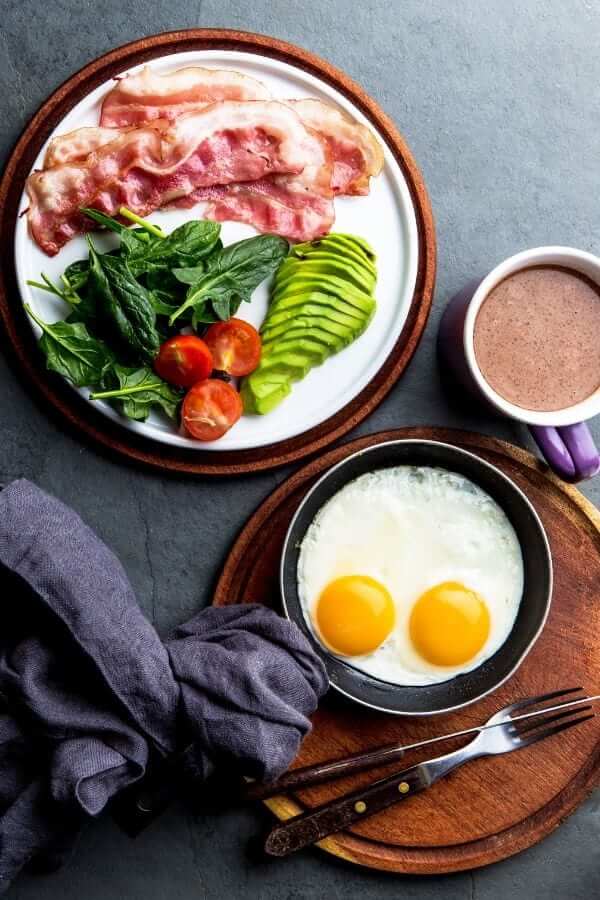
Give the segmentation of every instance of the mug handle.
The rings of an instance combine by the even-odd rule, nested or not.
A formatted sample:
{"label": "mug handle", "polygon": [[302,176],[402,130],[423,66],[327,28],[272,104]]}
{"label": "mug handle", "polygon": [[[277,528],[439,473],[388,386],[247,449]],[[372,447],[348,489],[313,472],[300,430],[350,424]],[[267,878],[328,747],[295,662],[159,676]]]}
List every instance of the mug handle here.
{"label": "mug handle", "polygon": [[532,436],[549,465],[559,477],[567,481],[575,482],[591,478],[600,471],[600,455],[587,425],[584,422],[561,427],[539,426],[528,426]]}

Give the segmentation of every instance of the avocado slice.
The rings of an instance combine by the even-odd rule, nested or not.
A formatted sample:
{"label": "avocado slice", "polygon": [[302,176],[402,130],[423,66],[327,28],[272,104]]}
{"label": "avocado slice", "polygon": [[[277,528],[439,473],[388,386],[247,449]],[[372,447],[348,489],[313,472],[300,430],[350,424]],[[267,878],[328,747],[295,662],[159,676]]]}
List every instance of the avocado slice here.
{"label": "avocado slice", "polygon": [[346,274],[344,276],[360,287],[366,288],[369,292],[373,292],[376,282],[376,276],[374,272],[360,261],[356,262],[348,253],[340,253],[339,249],[328,247],[310,250],[306,255],[292,254],[286,259],[290,268],[301,263],[305,265],[317,263],[324,265],[336,264],[342,267]]}
{"label": "avocado slice", "polygon": [[376,272],[376,256],[375,252],[369,243],[362,238],[352,235],[344,233],[334,233],[327,234],[324,239],[330,244],[342,247],[349,247],[366,258]]}
{"label": "avocado slice", "polygon": [[366,255],[362,248],[348,240],[345,235],[328,235],[323,238],[293,246],[290,255],[302,258],[310,258],[323,251],[327,251],[339,255],[342,260],[348,260],[360,269],[365,269],[376,279],[376,268],[372,259]]}
{"label": "avocado slice", "polygon": [[324,244],[332,248],[337,248],[341,250],[349,249],[367,261],[376,273],[376,256],[375,252],[369,243],[365,240],[357,236],[344,233],[332,232],[320,238],[300,244],[294,246],[303,248],[311,245],[316,246]]}
{"label": "avocado slice", "polygon": [[286,375],[291,382],[303,379],[313,367],[321,364],[328,356],[328,349],[322,344],[305,338],[281,343],[271,354],[263,356],[259,367],[251,376],[254,383],[266,380],[274,373]]}
{"label": "avocado slice", "polygon": [[[362,314],[354,308],[349,307],[342,312],[337,307],[337,299],[326,295],[315,294],[309,295],[309,300],[299,299],[298,305],[285,309],[276,309],[269,311],[262,325],[262,333],[265,334],[267,330],[289,322],[296,317],[314,317],[323,318],[335,323],[351,328],[360,327],[368,318],[367,314]],[[325,302],[320,302],[319,298],[323,298]]]}
{"label": "avocado slice", "polygon": [[244,381],[245,384],[249,383],[255,397],[260,398],[265,397],[285,384],[291,384],[291,379],[285,374],[281,373],[267,374],[260,377],[260,373],[254,378],[251,376]]}
{"label": "avocado slice", "polygon": [[264,394],[260,395],[249,379],[245,379],[241,388],[241,396],[245,412],[262,415],[266,414],[276,407],[291,391],[291,385],[288,379],[277,384],[273,384],[273,389]]}
{"label": "avocado slice", "polygon": [[324,236],[328,239],[336,240],[341,239],[350,243],[365,254],[368,258],[375,262],[376,258],[376,254],[372,247],[367,240],[359,236],[345,233],[334,232]]}
{"label": "avocado slice", "polygon": [[320,328],[316,326],[309,327],[298,321],[293,328],[284,329],[282,333],[263,339],[263,357],[268,359],[270,354],[279,350],[283,344],[305,338],[324,344],[330,354],[337,353],[350,343],[353,338],[352,332],[346,332],[341,334],[329,331],[325,328]]}
{"label": "avocado slice", "polygon": [[374,289],[375,279],[370,273],[359,269],[336,254],[318,251],[314,255],[303,259],[291,256],[285,259],[281,265],[275,278],[275,286],[277,287],[287,282],[290,277],[296,277],[303,275],[310,277],[320,277],[332,275],[368,294]]}
{"label": "avocado slice", "polygon": [[308,332],[304,331],[292,338],[287,337],[265,347],[263,346],[260,366],[261,370],[266,371],[274,358],[285,356],[287,352],[298,354],[302,354],[313,360],[312,365],[319,365],[326,360],[329,354],[328,349],[323,343],[312,338]]}
{"label": "avocado slice", "polygon": [[[353,287],[348,283],[335,276],[331,275],[320,278],[312,276],[308,277],[303,275],[275,285],[269,310],[285,308],[296,304],[298,295],[305,297],[313,291],[333,295],[361,313],[371,314],[375,307],[375,298],[368,293]],[[294,298],[290,304],[289,298]]]}
{"label": "avocado slice", "polygon": [[262,342],[263,348],[273,342],[287,338],[300,329],[309,336],[313,337],[313,331],[325,332],[342,340],[344,346],[351,342],[364,329],[365,324],[357,322],[354,326],[348,326],[317,316],[308,316],[300,314],[291,320],[268,327],[262,334]]}
{"label": "avocado slice", "polygon": [[268,381],[271,375],[284,375],[286,381],[293,381],[300,380],[305,377],[313,366],[313,359],[309,358],[305,355],[290,352],[286,354],[286,359],[282,362],[281,357],[274,354],[268,369],[265,362],[261,362],[260,367],[249,376],[248,382],[252,387],[262,382]]}

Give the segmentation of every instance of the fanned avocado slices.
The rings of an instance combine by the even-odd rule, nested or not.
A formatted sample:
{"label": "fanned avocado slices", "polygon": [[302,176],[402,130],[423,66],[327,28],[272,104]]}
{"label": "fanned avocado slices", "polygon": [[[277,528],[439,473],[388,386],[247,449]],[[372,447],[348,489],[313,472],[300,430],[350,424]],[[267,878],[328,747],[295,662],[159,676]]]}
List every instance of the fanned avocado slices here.
{"label": "fanned avocado slices", "polygon": [[373,256],[369,256],[360,244],[357,244],[351,236],[331,234],[322,239],[297,245],[292,248],[291,257],[315,259],[324,252],[342,253],[346,259],[361,267],[367,268],[376,278],[376,268]]}
{"label": "fanned avocado slices", "polygon": [[311,335],[327,334],[337,338],[343,342],[339,349],[350,343],[365,329],[358,324],[351,328],[325,318],[308,316],[299,316],[290,323],[283,323],[267,330],[263,335],[263,350],[293,335],[306,334],[309,330]]}
{"label": "fanned avocado slices", "polygon": [[340,311],[337,302],[331,295],[312,293],[307,298],[303,296],[298,303],[287,308],[273,310],[269,317],[268,325],[263,326],[263,336],[275,328],[281,326],[291,327],[290,319],[295,319],[303,317],[313,317],[327,320],[352,327],[359,327],[365,320],[366,316],[352,307]]}
{"label": "fanned avocado slices", "polygon": [[376,279],[374,275],[364,267],[360,268],[351,261],[343,257],[341,253],[331,251],[316,252],[312,255],[301,258],[289,256],[280,266],[275,279],[275,284],[277,288],[289,283],[290,278],[302,274],[308,277],[312,276],[323,277],[327,275],[332,275],[340,278],[366,293],[371,294],[374,288]]}
{"label": "fanned avocado slices", "polygon": [[338,352],[350,343],[353,338],[347,333],[341,334],[330,331],[326,328],[302,325],[298,324],[298,326],[293,328],[283,335],[279,335],[274,338],[267,339],[263,341],[262,350],[262,356],[266,357],[278,352],[283,344],[288,344],[291,340],[295,341],[304,339],[310,333],[310,340],[319,342],[329,349],[331,354]]}
{"label": "fanned avocado slices", "polygon": [[341,310],[345,305],[355,309],[359,313],[371,313],[375,306],[375,299],[371,294],[358,289],[341,278],[331,275],[306,277],[302,274],[293,279],[289,279],[282,285],[275,285],[273,290],[271,303],[267,315],[267,319],[275,309],[288,308],[296,304],[299,299],[304,299],[312,291],[337,297],[336,307]]}
{"label": "fanned avocado slices", "polygon": [[244,380],[241,391],[245,409],[248,413],[267,414],[289,395],[293,383],[305,377],[312,368],[321,364],[332,355],[341,351],[359,337],[368,326],[376,310],[374,292],[377,274],[375,254],[367,242],[357,236],[335,233],[313,241],[296,245],[276,274],[269,308],[261,329],[263,343],[261,361],[258,368]]}

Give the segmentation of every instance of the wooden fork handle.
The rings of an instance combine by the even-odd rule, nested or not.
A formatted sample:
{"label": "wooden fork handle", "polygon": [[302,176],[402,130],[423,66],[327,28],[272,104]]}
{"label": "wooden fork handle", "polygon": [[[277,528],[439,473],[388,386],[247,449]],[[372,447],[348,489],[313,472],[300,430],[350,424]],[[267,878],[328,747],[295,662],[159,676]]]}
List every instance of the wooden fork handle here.
{"label": "wooden fork handle", "polygon": [[285,774],[275,782],[269,783],[250,783],[244,787],[244,798],[259,800],[304,787],[320,784],[330,780],[352,774],[375,766],[397,761],[405,755],[405,751],[396,744],[381,747],[369,752],[357,754],[340,759],[317,764],[296,769]]}
{"label": "wooden fork handle", "polygon": [[426,766],[417,765],[393,776],[379,781],[311,811],[309,811],[275,826],[268,835],[265,844],[265,850],[269,855],[281,857],[319,841],[331,834],[341,831],[361,819],[380,811],[430,786],[431,782]]}

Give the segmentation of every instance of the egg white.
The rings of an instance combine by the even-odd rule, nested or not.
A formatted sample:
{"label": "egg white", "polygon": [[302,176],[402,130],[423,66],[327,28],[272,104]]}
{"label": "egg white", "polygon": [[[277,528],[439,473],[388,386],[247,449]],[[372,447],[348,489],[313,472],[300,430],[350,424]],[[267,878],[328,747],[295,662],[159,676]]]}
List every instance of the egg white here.
{"label": "egg white", "polygon": [[[329,582],[344,575],[370,575],[386,587],[395,601],[395,626],[386,640],[371,655],[343,657],[349,664],[384,681],[400,685],[422,685],[442,682],[479,666],[502,646],[513,628],[523,591],[523,559],[517,535],[502,508],[484,491],[464,476],[440,468],[400,466],[368,473],[347,484],[323,506],[307,530],[301,546],[298,567],[298,588],[304,616],[316,637],[315,616],[318,598]],[[428,589],[445,581],[456,581],[482,595],[490,613],[490,632],[486,642],[475,658],[455,668],[431,665],[416,652],[409,635],[409,620],[414,603]]]}

